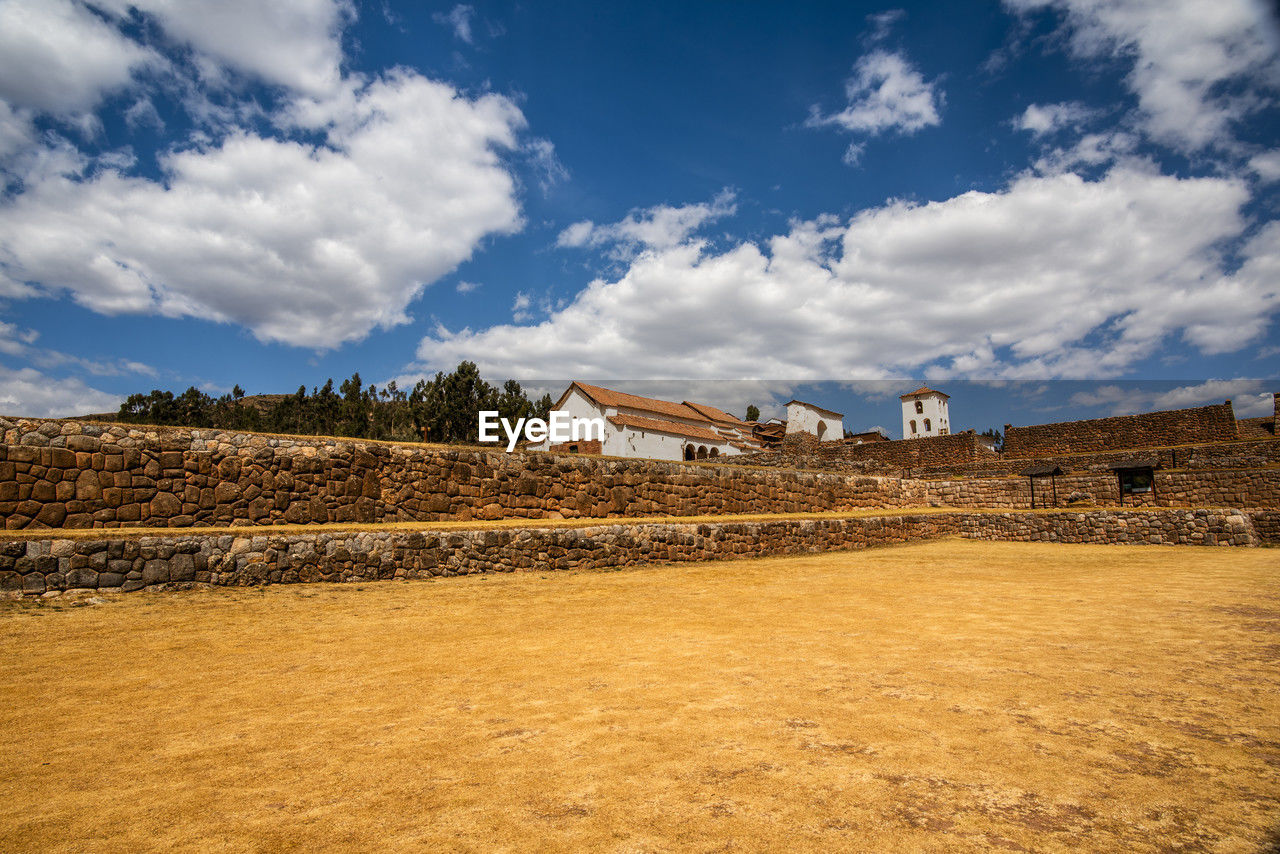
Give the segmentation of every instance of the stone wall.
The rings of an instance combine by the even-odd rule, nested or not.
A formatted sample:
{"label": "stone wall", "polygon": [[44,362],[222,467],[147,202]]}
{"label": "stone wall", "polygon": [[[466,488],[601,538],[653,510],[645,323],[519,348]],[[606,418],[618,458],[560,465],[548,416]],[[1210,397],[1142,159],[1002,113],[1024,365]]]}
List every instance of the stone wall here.
{"label": "stone wall", "polygon": [[910,471],[924,467],[970,467],[995,458],[994,454],[972,430],[954,434],[901,440],[855,443],[843,442],[818,442],[814,437],[804,440],[805,434],[790,434],[779,450],[751,453],[729,458],[731,464],[855,472]]}
{"label": "stone wall", "polygon": [[1002,458],[985,460],[966,466],[933,466],[914,469],[911,475],[924,478],[943,477],[979,477],[1017,475],[1033,465],[1057,465],[1067,472],[1109,472],[1112,466],[1131,460],[1136,456],[1155,459],[1166,469],[1244,469],[1280,466],[1280,439],[1258,440],[1205,444],[1157,449],[1106,451],[1048,456],[1037,458]]}
{"label": "stone wall", "polygon": [[1280,545],[1280,509],[1268,509],[1264,510],[1252,510],[1248,512],[1250,519],[1260,543],[1271,545]]}
{"label": "stone wall", "polygon": [[1239,438],[1232,404],[1228,401],[1220,405],[1147,413],[1136,415],[1019,427],[1006,424],[1003,454],[1008,457],[1026,458],[1094,451],[1162,447],[1185,444],[1232,441]]}
{"label": "stone wall", "polygon": [[120,589],[128,592],[155,585],[190,582],[237,586],[278,583],[367,581],[504,571],[602,568],[659,562],[697,561],[855,549],[957,535],[972,539],[1134,544],[1258,545],[1249,516],[1234,510],[1141,510],[1048,513],[945,513],[851,518],[660,524],[604,524],[578,528],[556,527],[438,532],[391,530],[344,533],[323,531],[295,534],[264,532],[254,536],[172,534],[128,538],[107,533],[89,540],[43,539],[0,542],[0,592],[36,594],[69,589]]}
{"label": "stone wall", "polygon": [[176,527],[206,525],[421,521],[514,518],[554,518],[830,511],[863,507],[917,506],[924,503],[925,485],[916,481],[785,470],[746,470],[720,465],[613,459],[492,450],[168,428],[131,427],[69,421],[0,418],[0,522],[5,528]]}
{"label": "stone wall", "polygon": [[[1155,472],[1155,494],[1124,495],[1124,506],[1271,508],[1280,506],[1280,469],[1263,470]],[[929,504],[962,507],[1029,508],[1031,499],[1029,479],[1024,477],[927,481]],[[1103,506],[1120,505],[1119,482],[1114,472],[1058,476],[1055,480],[1059,505],[1065,504],[1073,494],[1080,493],[1089,504]],[[1052,486],[1048,478],[1036,478],[1037,506],[1052,502]]]}

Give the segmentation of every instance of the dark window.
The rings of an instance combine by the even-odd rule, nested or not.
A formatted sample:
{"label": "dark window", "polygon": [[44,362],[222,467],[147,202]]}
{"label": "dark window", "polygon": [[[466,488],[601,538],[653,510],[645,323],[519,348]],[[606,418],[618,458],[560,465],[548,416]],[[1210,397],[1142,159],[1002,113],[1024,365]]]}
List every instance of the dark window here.
{"label": "dark window", "polygon": [[1119,472],[1122,493],[1131,494],[1149,493],[1152,489],[1153,475],[1152,470],[1132,470]]}
{"label": "dark window", "polygon": [[924,431],[927,432],[931,430],[931,423],[930,419],[924,419],[923,422]]}
{"label": "dark window", "polygon": [[923,402],[918,400],[915,403],[915,410],[917,414],[923,414]]}
{"label": "dark window", "polygon": [[917,423],[914,419],[909,422],[910,426],[910,430],[912,434],[917,433]]}

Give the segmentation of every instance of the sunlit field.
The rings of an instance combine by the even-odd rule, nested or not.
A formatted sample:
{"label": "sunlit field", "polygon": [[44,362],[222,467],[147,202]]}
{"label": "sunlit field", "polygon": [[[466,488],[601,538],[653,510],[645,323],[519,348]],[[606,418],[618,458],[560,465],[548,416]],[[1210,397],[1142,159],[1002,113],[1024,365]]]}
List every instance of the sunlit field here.
{"label": "sunlit field", "polygon": [[1079,546],[948,541],[853,553],[638,568],[615,572],[533,573],[414,582],[129,594],[79,608],[62,599],[5,605],[0,615],[0,851],[105,851],[463,850],[1258,851],[1274,845],[1280,820],[1280,550]]}

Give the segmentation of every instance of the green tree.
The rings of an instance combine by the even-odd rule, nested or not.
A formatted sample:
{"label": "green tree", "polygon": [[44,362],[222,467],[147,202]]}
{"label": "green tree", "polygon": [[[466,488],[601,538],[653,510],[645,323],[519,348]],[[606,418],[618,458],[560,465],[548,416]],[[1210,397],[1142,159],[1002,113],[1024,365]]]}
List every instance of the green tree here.
{"label": "green tree", "polygon": [[753,404],[747,407],[746,412],[745,421],[752,422],[759,421],[760,417],[760,411],[758,407]]}

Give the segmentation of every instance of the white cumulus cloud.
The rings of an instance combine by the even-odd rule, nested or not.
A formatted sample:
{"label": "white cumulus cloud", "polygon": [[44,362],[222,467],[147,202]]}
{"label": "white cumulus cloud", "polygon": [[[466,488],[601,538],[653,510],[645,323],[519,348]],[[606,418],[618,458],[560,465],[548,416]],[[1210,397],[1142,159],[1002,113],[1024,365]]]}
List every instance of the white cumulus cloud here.
{"label": "white cumulus cloud", "polygon": [[[154,18],[171,39],[188,45],[216,63],[258,77],[264,81],[316,96],[331,92],[341,83],[341,31],[355,15],[355,6],[348,0],[143,0],[98,0],[98,5],[124,18],[134,9]],[[208,69],[217,76],[217,67]]]}
{"label": "white cumulus cloud", "polygon": [[1077,127],[1094,115],[1094,111],[1077,102],[1067,102],[1051,104],[1030,104],[1016,122],[1016,127],[1021,130],[1029,131],[1035,136],[1040,136],[1071,128]]}
{"label": "white cumulus cloud", "polygon": [[838,112],[826,116],[815,105],[807,124],[814,127],[835,126],[854,133],[874,135],[890,131],[911,133],[940,123],[939,110],[942,99],[935,82],[928,82],[903,54],[877,49],[860,58],[854,68],[854,74],[846,83],[847,106]]}
{"label": "white cumulus cloud", "polygon": [[0,414],[31,417],[61,417],[115,411],[122,401],[121,397],[91,387],[78,378],[55,379],[31,368],[11,369],[0,364]]}
{"label": "white cumulus cloud", "polygon": [[510,100],[493,94],[469,99],[451,87],[406,71],[361,86],[349,81],[330,98],[301,101],[277,120],[323,134],[325,145],[313,145],[239,130],[215,146],[177,151],[160,157],[164,181],[152,181],[107,168],[86,177],[73,157],[28,178],[23,192],[0,207],[0,293],[67,292],[83,305],[106,314],[133,312],[202,317],[243,324],[261,340],[324,349],[364,337],[371,329],[406,322],[405,307],[423,288],[467,259],[487,235],[512,232],[521,226],[515,183],[499,154],[514,147],[525,118]]}
{"label": "white cumulus cloud", "polygon": [[1007,7],[1019,12],[1052,9],[1064,15],[1074,53],[1084,58],[1122,58],[1133,63],[1125,82],[1138,98],[1143,126],[1152,139],[1191,151],[1231,142],[1233,126],[1265,103],[1273,103],[1280,86],[1280,57],[1273,14],[1262,0],[1004,0]]}
{"label": "white cumulus cloud", "polygon": [[1232,400],[1236,418],[1266,415],[1273,411],[1273,400],[1271,392],[1279,389],[1270,389],[1264,380],[1253,378],[1238,378],[1229,380],[1214,379],[1195,384],[1166,389],[1145,389],[1119,385],[1105,385],[1089,391],[1073,394],[1070,403],[1077,405],[1106,407],[1109,415],[1122,415],[1161,410],[1188,408],[1221,403],[1225,400]]}
{"label": "white cumulus cloud", "polygon": [[124,36],[112,25],[81,4],[70,0],[1,0],[0,5],[0,95],[10,106],[55,114],[77,114],[92,109],[105,94],[126,86],[141,66],[163,63],[158,54]]}
{"label": "white cumulus cloud", "polygon": [[1069,173],[1022,176],[1002,192],[973,192],[923,206],[896,201],[841,222],[830,216],[796,224],[785,234],[712,253],[697,239],[640,254],[616,280],[596,279],[568,305],[535,326],[505,325],[479,330],[439,331],[421,342],[417,355],[423,367],[447,367],[469,358],[494,375],[537,377],[566,375],[646,379],[693,378],[881,379],[906,375],[1032,378],[1116,376],[1156,352],[1165,338],[1179,336],[1205,352],[1229,352],[1260,336],[1280,302],[1280,232],[1266,228],[1245,247],[1245,264],[1229,275],[1216,247],[1244,230],[1240,209],[1249,197],[1244,181],[1222,178],[1181,179],[1116,166],[1101,179],[1091,182]]}
{"label": "white cumulus cloud", "polygon": [[590,221],[574,223],[562,231],[557,238],[557,246],[571,248],[613,246],[617,257],[627,257],[645,249],[668,249],[683,243],[697,230],[710,222],[736,213],[735,194],[727,189],[720,192],[711,202],[678,206],[660,205],[645,209],[632,211],[621,221],[610,224],[598,225]]}

